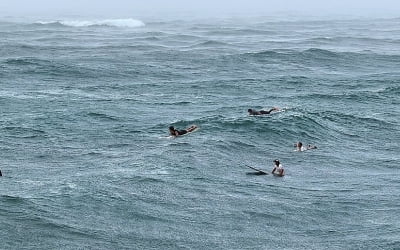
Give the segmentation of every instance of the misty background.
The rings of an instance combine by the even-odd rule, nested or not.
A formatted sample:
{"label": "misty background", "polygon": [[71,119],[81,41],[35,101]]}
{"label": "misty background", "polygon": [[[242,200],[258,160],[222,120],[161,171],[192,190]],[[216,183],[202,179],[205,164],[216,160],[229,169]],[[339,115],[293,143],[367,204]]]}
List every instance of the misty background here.
{"label": "misty background", "polygon": [[124,18],[128,17],[139,18],[149,18],[168,17],[172,18],[191,17],[213,17],[244,16],[281,15],[324,16],[343,16],[370,17],[391,18],[400,16],[400,1],[396,0],[340,0],[332,1],[310,0],[207,0],[196,1],[192,0],[121,0],[55,0],[0,0],[0,18],[23,17],[44,17],[53,18],[72,17],[76,16],[98,18],[98,17],[117,18]]}

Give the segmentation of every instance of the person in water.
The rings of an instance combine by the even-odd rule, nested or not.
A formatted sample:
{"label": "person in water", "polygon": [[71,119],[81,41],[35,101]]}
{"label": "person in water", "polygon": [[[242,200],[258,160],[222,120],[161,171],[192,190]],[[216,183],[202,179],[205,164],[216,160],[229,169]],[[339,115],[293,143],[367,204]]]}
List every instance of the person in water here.
{"label": "person in water", "polygon": [[174,126],[170,126],[169,129],[170,135],[174,136],[178,136],[186,134],[190,132],[191,132],[197,128],[196,124],[189,127],[189,128],[181,130],[175,129]]}
{"label": "person in water", "polygon": [[285,172],[283,167],[280,163],[279,160],[275,159],[277,160],[272,161],[274,162],[274,167],[272,171],[272,174],[279,176],[284,176]]}
{"label": "person in water", "polygon": [[307,145],[307,147],[304,147],[302,143],[301,142],[297,142],[295,145],[296,149],[295,151],[304,151],[312,149],[316,149],[317,147],[314,145]]}
{"label": "person in water", "polygon": [[280,109],[276,107],[274,107],[269,110],[268,111],[264,110],[257,111],[253,109],[248,109],[249,116],[250,115],[260,115],[269,114],[273,111],[277,111]]}
{"label": "person in water", "polygon": [[306,149],[301,142],[297,142],[295,145],[296,149],[295,151],[305,151]]}

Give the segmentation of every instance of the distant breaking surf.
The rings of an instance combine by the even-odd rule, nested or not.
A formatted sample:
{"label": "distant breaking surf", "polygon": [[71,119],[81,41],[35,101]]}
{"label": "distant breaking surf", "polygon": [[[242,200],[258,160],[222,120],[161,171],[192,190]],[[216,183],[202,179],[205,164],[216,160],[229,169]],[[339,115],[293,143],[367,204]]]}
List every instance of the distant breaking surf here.
{"label": "distant breaking surf", "polygon": [[35,23],[45,25],[51,24],[49,25],[58,24],[73,27],[80,27],[101,26],[126,27],[128,27],[133,28],[145,26],[144,22],[143,22],[139,20],[128,18],[130,19],[116,19],[94,20],[73,20],[51,21],[39,21]]}

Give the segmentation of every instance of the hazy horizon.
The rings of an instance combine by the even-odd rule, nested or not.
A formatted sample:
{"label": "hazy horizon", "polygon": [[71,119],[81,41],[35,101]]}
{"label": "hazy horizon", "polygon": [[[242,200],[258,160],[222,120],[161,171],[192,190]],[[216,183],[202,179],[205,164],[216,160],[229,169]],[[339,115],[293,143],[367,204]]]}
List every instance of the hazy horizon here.
{"label": "hazy horizon", "polygon": [[328,3],[315,0],[290,0],[286,1],[272,0],[263,1],[261,0],[252,0],[248,1],[240,0],[233,1],[221,0],[214,2],[210,0],[196,1],[172,0],[168,1],[154,0],[149,0],[145,2],[134,0],[116,0],[112,1],[100,0],[83,0],[78,3],[65,0],[52,1],[48,0],[38,0],[34,1],[22,0],[2,0],[0,3],[0,16],[37,17],[55,17],[76,16],[92,18],[99,17],[117,18],[134,17],[140,18],[146,16],[156,18],[159,16],[183,16],[208,17],[267,15],[273,15],[287,13],[294,15],[334,16],[385,17],[400,17],[400,2],[392,0],[382,0],[378,2],[370,0],[363,1],[359,0],[340,0]]}

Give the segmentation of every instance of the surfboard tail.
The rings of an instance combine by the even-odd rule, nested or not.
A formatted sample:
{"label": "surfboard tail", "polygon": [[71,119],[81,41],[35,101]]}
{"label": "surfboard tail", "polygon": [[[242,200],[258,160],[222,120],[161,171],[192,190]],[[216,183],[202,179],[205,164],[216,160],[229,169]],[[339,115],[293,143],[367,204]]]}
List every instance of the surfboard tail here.
{"label": "surfboard tail", "polygon": [[258,171],[256,172],[260,175],[265,175],[270,174],[264,171],[253,167],[248,165],[245,166],[247,167],[256,171]]}

